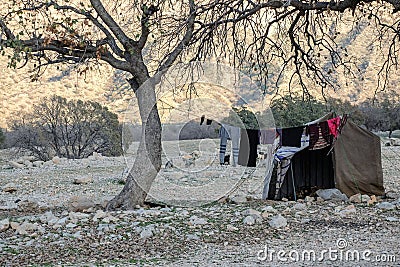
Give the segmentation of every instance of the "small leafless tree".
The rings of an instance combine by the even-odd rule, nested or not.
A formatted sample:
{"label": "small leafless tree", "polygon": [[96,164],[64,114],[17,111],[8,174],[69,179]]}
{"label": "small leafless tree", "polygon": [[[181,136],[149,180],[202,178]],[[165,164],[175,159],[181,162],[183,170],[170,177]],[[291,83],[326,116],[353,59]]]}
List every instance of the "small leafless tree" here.
{"label": "small leafless tree", "polygon": [[34,106],[32,112],[25,114],[12,122],[13,138],[14,145],[28,150],[42,160],[48,160],[54,155],[71,159],[85,158],[95,152],[110,156],[118,156],[122,154],[121,139],[121,128],[118,121],[117,115],[111,112],[106,108],[95,102],[90,101],[70,100],[57,96],[54,96],[49,98],[43,98],[40,103]]}

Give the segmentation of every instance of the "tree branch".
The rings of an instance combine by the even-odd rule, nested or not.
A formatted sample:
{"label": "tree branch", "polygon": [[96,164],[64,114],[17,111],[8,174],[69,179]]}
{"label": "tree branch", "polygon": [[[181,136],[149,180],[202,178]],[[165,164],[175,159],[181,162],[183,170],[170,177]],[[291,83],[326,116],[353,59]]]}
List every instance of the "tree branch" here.
{"label": "tree branch", "polygon": [[185,34],[180,42],[167,57],[163,64],[158,68],[158,71],[162,71],[168,68],[174,63],[176,59],[181,53],[191,40],[193,36],[195,18],[196,16],[196,8],[194,2],[194,0],[189,0],[189,5],[190,9],[189,12],[189,16],[186,23],[186,30]]}
{"label": "tree branch", "polygon": [[97,0],[90,0],[91,3],[93,7],[96,11],[97,13],[103,21],[113,33],[121,44],[123,45],[125,49],[129,50],[132,49],[132,42],[133,40],[128,37],[120,27],[106,10],[102,4],[101,1]]}
{"label": "tree branch", "polygon": [[150,7],[148,7],[144,5],[143,4],[142,9],[141,28],[141,35],[137,43],[137,45],[140,50],[144,47],[146,43],[150,32],[148,22],[149,24],[149,18],[160,9],[152,4]]}

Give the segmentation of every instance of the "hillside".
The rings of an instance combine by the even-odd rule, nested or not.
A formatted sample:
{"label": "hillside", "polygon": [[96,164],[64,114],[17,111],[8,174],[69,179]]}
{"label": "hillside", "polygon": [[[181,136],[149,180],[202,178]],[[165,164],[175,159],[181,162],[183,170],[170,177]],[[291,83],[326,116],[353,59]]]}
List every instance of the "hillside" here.
{"label": "hillside", "polygon": [[[60,70],[54,67],[48,67],[37,82],[31,82],[29,76],[29,65],[22,69],[12,69],[7,67],[7,57],[0,57],[0,115],[0,127],[7,127],[7,123],[12,119],[14,115],[30,109],[33,103],[37,103],[41,97],[56,94],[68,98],[77,98],[87,100],[93,100],[109,107],[111,111],[118,113],[122,121],[124,113],[133,94],[125,80],[126,76],[120,71],[115,71],[105,63],[84,75],[79,75],[73,67],[65,68]],[[343,23],[336,25],[333,21],[330,27],[341,33],[337,38],[336,42],[340,46],[347,49],[348,56],[360,71],[355,73],[355,77],[348,79],[341,72],[332,77],[333,81],[340,86],[337,91],[329,90],[325,91],[326,95],[348,99],[355,102],[361,101],[368,97],[373,96],[378,84],[378,78],[377,74],[385,59],[384,54],[387,48],[388,43],[376,43],[377,32],[367,19],[354,22],[352,17],[347,15],[342,19]],[[227,97],[219,98],[219,95],[227,95],[226,90],[203,88],[201,94],[203,98],[208,92],[212,92],[211,97],[217,100],[221,98],[220,109],[213,106],[214,109],[206,106],[206,110],[216,113],[227,108]],[[400,72],[390,73],[389,89],[398,90],[396,86],[399,82]],[[279,94],[285,94],[291,73],[284,73],[279,89]],[[309,84],[311,94],[321,98],[321,89]],[[173,106],[178,103],[172,98],[163,101]],[[277,71],[281,68],[276,63],[270,67]],[[327,60],[324,68],[329,69],[331,64]],[[275,73],[271,73],[271,78],[275,78]],[[272,89],[273,81],[272,79],[269,85]],[[196,114],[196,109],[191,111]]]}

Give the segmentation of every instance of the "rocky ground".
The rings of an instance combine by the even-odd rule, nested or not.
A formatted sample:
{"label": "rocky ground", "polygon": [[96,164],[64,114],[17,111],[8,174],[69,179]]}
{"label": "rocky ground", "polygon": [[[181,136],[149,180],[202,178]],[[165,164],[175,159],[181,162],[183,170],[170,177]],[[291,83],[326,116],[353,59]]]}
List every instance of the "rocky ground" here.
{"label": "rocky ground", "polygon": [[[50,162],[34,163],[30,167],[10,168],[8,160],[16,157],[10,150],[0,152],[0,266],[139,266],[156,265],[179,266],[267,266],[272,265],[295,266],[327,265],[334,266],[399,266],[400,258],[399,238],[400,232],[400,147],[382,147],[382,159],[384,170],[385,187],[389,198],[376,200],[368,197],[369,205],[364,198],[353,197],[352,202],[336,199],[308,198],[297,202],[287,201],[260,201],[262,172],[230,167],[213,166],[204,177],[199,171],[187,175],[168,169],[163,170],[165,179],[155,185],[151,195],[156,198],[168,191],[162,188],[167,180],[177,180],[191,188],[196,188],[211,200],[217,199],[218,194],[207,195],[208,188],[204,186],[207,177],[220,181],[220,185],[231,184],[219,193],[230,197],[201,206],[184,207],[177,205],[143,207],[130,211],[103,212],[103,208],[106,202],[122,189],[121,181],[125,168],[125,158],[108,158],[96,155],[84,160],[74,160],[54,159]],[[189,167],[201,170],[201,166]]]}

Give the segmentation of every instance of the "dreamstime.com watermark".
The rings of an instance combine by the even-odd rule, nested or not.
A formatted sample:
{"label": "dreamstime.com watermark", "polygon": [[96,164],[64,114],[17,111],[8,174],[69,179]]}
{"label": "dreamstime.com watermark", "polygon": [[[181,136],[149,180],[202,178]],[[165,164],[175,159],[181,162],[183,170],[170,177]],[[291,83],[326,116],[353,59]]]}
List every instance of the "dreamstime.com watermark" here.
{"label": "dreamstime.com watermark", "polygon": [[348,248],[348,243],[346,239],[339,238],[336,242],[336,246],[325,249],[318,250],[310,249],[276,250],[268,247],[268,245],[265,245],[264,249],[258,251],[257,255],[257,259],[261,261],[274,262],[318,262],[331,261],[354,262],[362,262],[360,261],[370,262],[393,263],[397,261],[396,255],[387,253],[376,254],[371,249],[360,250]]}

